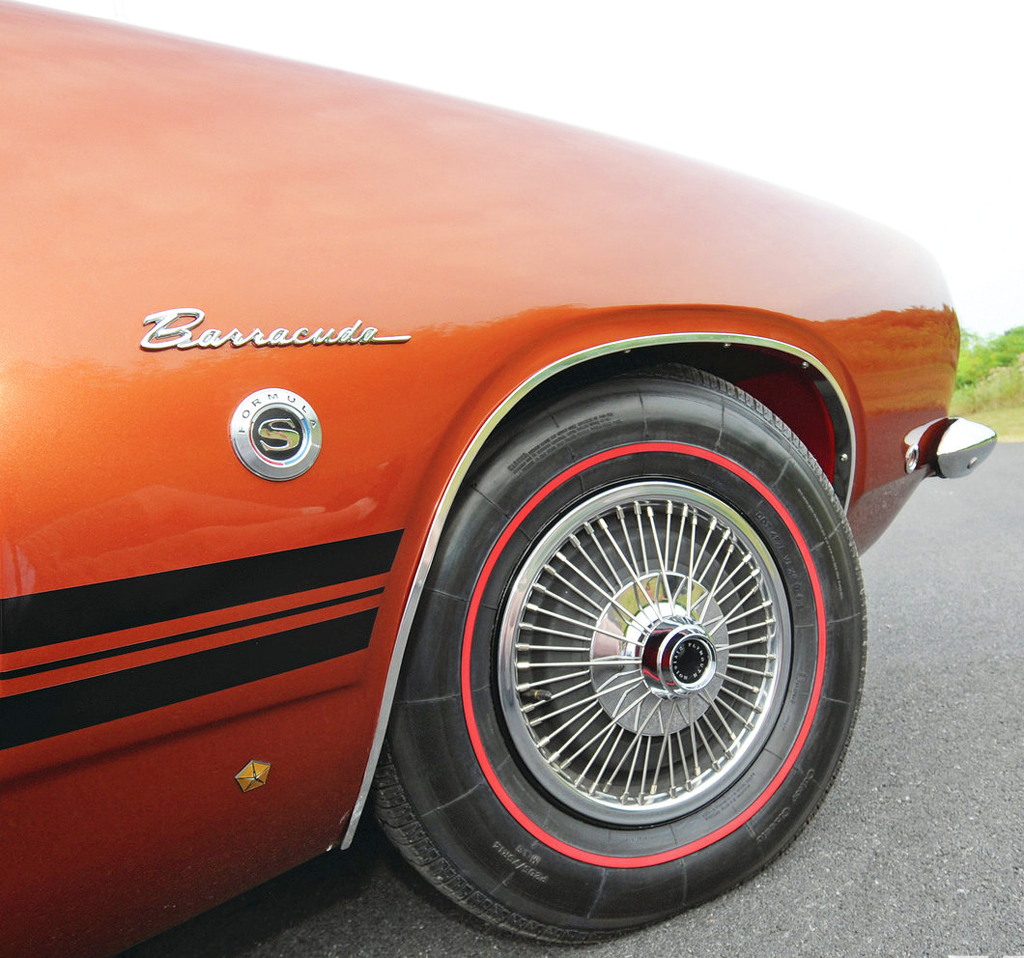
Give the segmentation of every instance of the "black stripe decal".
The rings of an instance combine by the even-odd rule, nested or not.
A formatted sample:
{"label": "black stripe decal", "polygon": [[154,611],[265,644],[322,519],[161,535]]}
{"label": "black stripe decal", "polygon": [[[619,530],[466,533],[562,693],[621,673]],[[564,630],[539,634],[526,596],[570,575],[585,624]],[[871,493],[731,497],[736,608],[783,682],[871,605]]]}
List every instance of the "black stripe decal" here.
{"label": "black stripe decal", "polygon": [[0,672],[0,679],[14,679],[41,673],[177,643],[279,619],[319,610],[382,594],[384,589],[378,588],[304,606],[230,622],[202,629],[69,658],[24,668]]}
{"label": "black stripe decal", "polygon": [[17,652],[81,638],[160,622],[337,584],[387,572],[391,568],[402,534],[400,530],[354,539],[141,576],[4,599],[0,605],[0,621],[3,625],[2,651]]}
{"label": "black stripe decal", "polygon": [[368,647],[377,610],[371,609],[310,625],[164,661],[18,695],[0,698],[0,749],[6,749],[170,705],[347,655]]}

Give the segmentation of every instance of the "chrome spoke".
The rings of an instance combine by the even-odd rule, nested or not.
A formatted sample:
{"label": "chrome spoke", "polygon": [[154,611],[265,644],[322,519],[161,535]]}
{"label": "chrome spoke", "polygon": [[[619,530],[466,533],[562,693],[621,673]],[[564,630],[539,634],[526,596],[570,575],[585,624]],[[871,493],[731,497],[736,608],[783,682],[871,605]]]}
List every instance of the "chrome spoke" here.
{"label": "chrome spoke", "polygon": [[590,787],[589,792],[592,796],[598,785],[598,784],[612,758],[618,745],[626,731],[626,727],[620,726],[615,741],[609,750],[604,762],[597,776],[593,779],[593,783]]}
{"label": "chrome spoke", "polygon": [[[722,548],[726,546],[730,541],[727,529],[723,529],[719,537],[714,550],[701,570],[697,573],[699,581],[704,581],[707,577],[708,573],[715,565]],[[716,527],[718,521],[713,519],[709,527],[709,532]],[[702,612],[694,609],[693,614],[696,618],[700,618]],[[705,600],[709,602],[711,597],[710,590],[705,593]]]}
{"label": "chrome spoke", "polygon": [[[723,602],[733,594],[735,589],[719,597],[719,590],[727,586],[736,575],[745,568],[745,563],[741,560],[724,579],[717,578],[714,585],[704,598],[704,608],[713,601],[720,607]],[[726,554],[726,563],[734,550],[734,546],[732,544]],[[725,562],[722,568],[724,570]]]}
{"label": "chrome spoke", "polygon": [[578,647],[566,646],[550,646],[518,642],[516,645],[516,651],[541,651],[552,652],[557,651],[561,652],[578,653],[586,651]]}
{"label": "chrome spoke", "polygon": [[[534,587],[535,591],[580,613],[586,616],[592,616],[592,613],[573,603],[556,592],[550,590],[540,583],[537,583]],[[598,605],[594,606],[600,611],[601,607]],[[551,614],[550,610],[544,610],[549,614]]]}
{"label": "chrome spoke", "polygon": [[[757,638],[735,643],[729,643],[721,646],[721,648],[731,651],[736,649],[754,644],[761,644],[765,642],[766,638]],[[756,624],[731,629],[730,634],[740,633],[753,630],[753,629],[765,627],[775,624],[773,618]]]}
{"label": "chrome spoke", "polygon": [[[556,557],[571,569],[589,586],[601,597],[611,602],[616,609],[628,619],[636,618],[611,594],[606,593],[581,571],[574,566],[560,553],[556,553]],[[555,576],[575,590],[582,596],[587,597],[562,577]],[[549,571],[550,567],[546,567],[544,571]],[[595,607],[601,608],[595,602]]]}
{"label": "chrome spoke", "polygon": [[655,525],[653,509],[649,506],[647,508],[647,514],[651,527],[660,571],[666,597],[670,595],[672,591],[668,579],[668,574],[657,533],[657,530]]}
{"label": "chrome spoke", "polygon": [[685,745],[682,736],[681,732],[676,732],[673,736],[669,736],[670,739],[674,739],[680,755],[680,766],[683,773],[684,783],[684,787],[688,790],[692,789],[693,778],[696,778],[696,772],[692,779],[691,777],[686,757]]}
{"label": "chrome spoke", "polygon": [[730,674],[726,674],[724,681],[736,685],[756,694],[759,692],[759,689],[749,685],[736,678]]}
{"label": "chrome spoke", "polygon": [[547,661],[539,662],[525,661],[517,663],[516,668],[521,671],[536,668],[578,668],[581,664],[588,665],[590,664],[577,659],[569,661]]}
{"label": "chrome spoke", "polygon": [[730,541],[713,584],[705,593],[704,597],[702,598],[703,608],[699,609],[692,609],[688,606],[694,616],[703,622],[702,617],[708,605],[719,588],[721,577],[729,562],[735,547],[734,543]]}
{"label": "chrome spoke", "polygon": [[[671,500],[665,500],[666,511],[664,553],[664,561],[667,567],[671,539],[673,504]],[[670,588],[666,593],[666,598],[672,595]],[[667,587],[667,578],[666,580],[666,589]]]}
{"label": "chrome spoke", "polygon": [[[644,723],[634,734],[634,740],[633,745],[629,746],[610,776],[606,783],[605,790],[610,788],[617,774],[629,756],[631,752],[635,752],[639,747],[643,739],[642,731],[650,721],[651,717],[656,713],[652,710]],[[635,762],[635,753],[634,758],[631,764],[631,770]],[[636,704],[638,707],[643,700],[638,700]]]}
{"label": "chrome spoke", "polygon": [[[625,709],[621,709],[621,703],[629,694],[629,689],[626,689],[619,698],[617,705],[611,716],[611,720],[608,725],[609,730],[620,726],[618,720],[624,713],[633,707],[633,702]],[[583,774],[589,769],[590,765],[597,756],[597,751],[585,767]],[[600,731],[591,741],[585,744],[584,749],[588,746],[601,735]],[[568,762],[577,757],[579,753],[575,753]],[[598,749],[600,752],[601,745]]]}
{"label": "chrome spoke", "polygon": [[623,583],[614,564],[610,560],[592,526],[589,522],[584,524],[584,528],[604,561],[616,580],[616,584],[620,589]]}
{"label": "chrome spoke", "polygon": [[[719,719],[721,726],[726,732],[730,738],[733,745],[738,744],[739,738],[731,727],[726,719],[722,714],[716,701],[711,698],[707,699],[711,709]],[[720,743],[723,740],[719,739]]]}
{"label": "chrome spoke", "polygon": [[637,678],[622,685],[611,688],[605,688],[600,691],[581,700],[579,700],[555,711],[544,714],[530,721],[530,726],[535,726],[582,704],[598,700],[602,695],[627,688],[631,688],[642,684],[642,679]]}
{"label": "chrome spoke", "polygon": [[583,548],[576,534],[569,536],[569,540],[601,580],[608,591],[608,595],[617,593],[617,585],[609,581],[602,570],[598,567],[588,551]]}
{"label": "chrome spoke", "polygon": [[[580,637],[581,639],[589,641],[591,635],[596,628],[596,623],[579,620],[567,615],[543,608],[535,603],[529,603],[525,606],[528,611],[547,616],[580,627],[588,634]],[[614,636],[614,633],[609,632],[608,635]]]}
{"label": "chrome spoke", "polygon": [[[664,726],[661,731],[660,740],[660,746],[657,759],[654,765],[653,776],[649,792],[647,791],[646,782],[647,764],[645,764],[645,780],[642,784],[641,789],[641,797],[647,797],[648,796],[652,797],[656,796],[661,769],[670,740],[670,736],[664,734],[665,731]],[[649,750],[652,739],[648,739],[648,748]]]}
{"label": "chrome spoke", "polygon": [[[740,721],[745,729],[752,729],[753,725],[730,705],[723,697],[716,700],[710,700],[710,704],[716,711],[720,708],[723,708],[739,721]],[[729,728],[723,716],[723,723]],[[735,738],[730,727],[730,734]]]}
{"label": "chrome spoke", "polygon": [[704,716],[700,716],[693,722],[712,767],[717,770],[719,766],[720,759],[716,758],[712,749],[706,737],[701,723],[705,721]]}
{"label": "chrome spoke", "polygon": [[[679,570],[679,557],[685,534],[686,521],[690,512],[690,508],[689,504],[685,504],[680,517],[679,531],[677,537],[676,546],[672,564],[674,570]],[[677,598],[673,595],[673,602]]]}
{"label": "chrome spoke", "polygon": [[[734,700],[739,702],[756,713],[763,711],[762,707],[756,704],[751,702],[732,690],[723,686],[719,693],[722,696],[728,696]],[[719,701],[725,701],[719,698]]]}
{"label": "chrome spoke", "polygon": [[598,738],[602,738],[602,742],[593,750],[587,763],[580,772],[574,784],[578,785],[581,780],[585,777],[591,766],[598,758],[607,740],[617,729],[623,731],[622,727],[613,719],[589,740],[581,745],[577,751],[563,761],[563,767],[566,767],[591,747]]}
{"label": "chrome spoke", "polygon": [[695,575],[699,582],[700,576],[699,572],[702,560],[712,533],[717,528],[717,520],[713,518],[709,524],[700,548],[694,563]]}
{"label": "chrome spoke", "polygon": [[695,728],[696,724],[694,716],[693,704],[692,699],[688,704],[689,709],[688,720],[693,762],[695,773],[695,777],[699,777],[701,773],[701,769],[699,761],[699,755],[696,740]]}
{"label": "chrome spoke", "polygon": [[644,533],[644,527],[641,516],[642,514],[640,503],[635,501],[633,504],[633,509],[636,521],[641,552],[641,556],[643,561],[644,576],[650,573],[650,566],[648,558]]}
{"label": "chrome spoke", "polygon": [[687,577],[687,599],[685,605],[687,614],[692,614],[693,604],[692,592],[693,588],[695,567],[694,566],[694,556],[697,513],[693,512],[691,522],[691,531],[689,539],[689,557]]}
{"label": "chrome spoke", "polygon": [[639,583],[640,570],[634,552],[632,540],[626,527],[625,512],[621,506],[617,506],[615,510],[623,535],[623,539],[626,545],[630,555],[630,571],[635,583]]}
{"label": "chrome spoke", "polygon": [[[627,538],[630,554],[630,560],[626,558],[619,545],[613,536],[607,523],[603,519],[599,521],[599,527],[605,533],[613,548],[625,565],[627,573],[632,580],[634,587],[637,591],[637,600],[641,602],[646,595],[646,590],[637,572],[632,546]],[[624,519],[620,516],[621,523],[624,533],[625,529]]]}
{"label": "chrome spoke", "polygon": [[[576,722],[590,711],[595,710],[595,717],[601,715],[602,711],[598,703],[592,702],[586,707],[570,717],[558,727],[543,738],[539,742],[542,746],[553,739],[557,738],[559,734]],[[553,758],[558,755],[557,751],[551,754]]]}
{"label": "chrome spoke", "polygon": [[724,625],[731,625],[733,622],[769,607],[771,603],[766,602],[749,610],[741,611],[738,613],[731,613],[728,617],[724,616],[718,620],[713,626],[707,625],[709,633],[716,631]]}
{"label": "chrome spoke", "polygon": [[[560,683],[571,677],[564,674],[526,683],[522,683],[517,686],[517,690],[521,693],[527,692],[552,684]],[[544,698],[545,702],[550,701],[564,693],[552,694],[551,698]],[[531,704],[526,708],[535,708],[537,704]],[[572,687],[573,688],[581,687],[587,684],[582,682],[581,685]],[[587,672],[582,672],[578,675],[587,675]]]}
{"label": "chrome spoke", "polygon": [[[590,719],[566,740],[559,745],[558,749],[551,753],[551,761],[556,763],[558,762],[562,752],[590,727],[592,723],[598,720],[605,713],[598,705]],[[578,718],[583,716],[581,714]]]}

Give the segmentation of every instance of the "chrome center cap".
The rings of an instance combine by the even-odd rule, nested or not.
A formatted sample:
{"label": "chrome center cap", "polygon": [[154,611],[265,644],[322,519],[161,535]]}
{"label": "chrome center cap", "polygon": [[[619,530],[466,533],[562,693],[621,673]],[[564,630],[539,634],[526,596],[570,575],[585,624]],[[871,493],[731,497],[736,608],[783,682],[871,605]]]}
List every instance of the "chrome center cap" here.
{"label": "chrome center cap", "polygon": [[662,698],[681,697],[704,688],[714,679],[717,669],[717,660],[714,647],[704,629],[696,623],[669,619],[658,622],[648,633],[641,652],[643,677],[649,691]]}

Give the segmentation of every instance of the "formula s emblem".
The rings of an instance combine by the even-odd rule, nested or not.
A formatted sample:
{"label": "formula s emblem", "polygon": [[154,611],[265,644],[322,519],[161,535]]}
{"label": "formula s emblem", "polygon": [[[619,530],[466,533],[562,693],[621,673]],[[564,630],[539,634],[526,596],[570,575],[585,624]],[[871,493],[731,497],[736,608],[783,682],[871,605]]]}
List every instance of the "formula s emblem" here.
{"label": "formula s emblem", "polygon": [[264,388],[247,396],[236,408],[230,421],[230,436],[235,453],[244,466],[261,478],[278,481],[296,478],[310,469],[318,456],[322,441],[322,431],[319,419],[310,404],[298,394],[282,388]]}

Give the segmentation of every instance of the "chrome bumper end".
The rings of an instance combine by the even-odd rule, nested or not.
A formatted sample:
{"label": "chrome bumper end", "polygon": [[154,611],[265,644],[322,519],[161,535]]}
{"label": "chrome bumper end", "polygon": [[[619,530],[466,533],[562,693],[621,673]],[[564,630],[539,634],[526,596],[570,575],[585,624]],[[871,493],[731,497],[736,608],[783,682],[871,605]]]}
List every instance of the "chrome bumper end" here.
{"label": "chrome bumper end", "polygon": [[985,460],[995,447],[997,440],[996,432],[985,425],[962,418],[954,418],[949,421],[938,442],[935,459],[936,474],[944,478],[959,478],[967,475],[974,470]]}
{"label": "chrome bumper end", "polygon": [[996,444],[996,432],[987,426],[963,418],[945,418],[932,421],[911,431],[904,439],[905,464],[907,473],[913,473],[922,468],[927,470],[927,475],[937,475],[943,478],[960,478],[974,471],[988,456]]}

